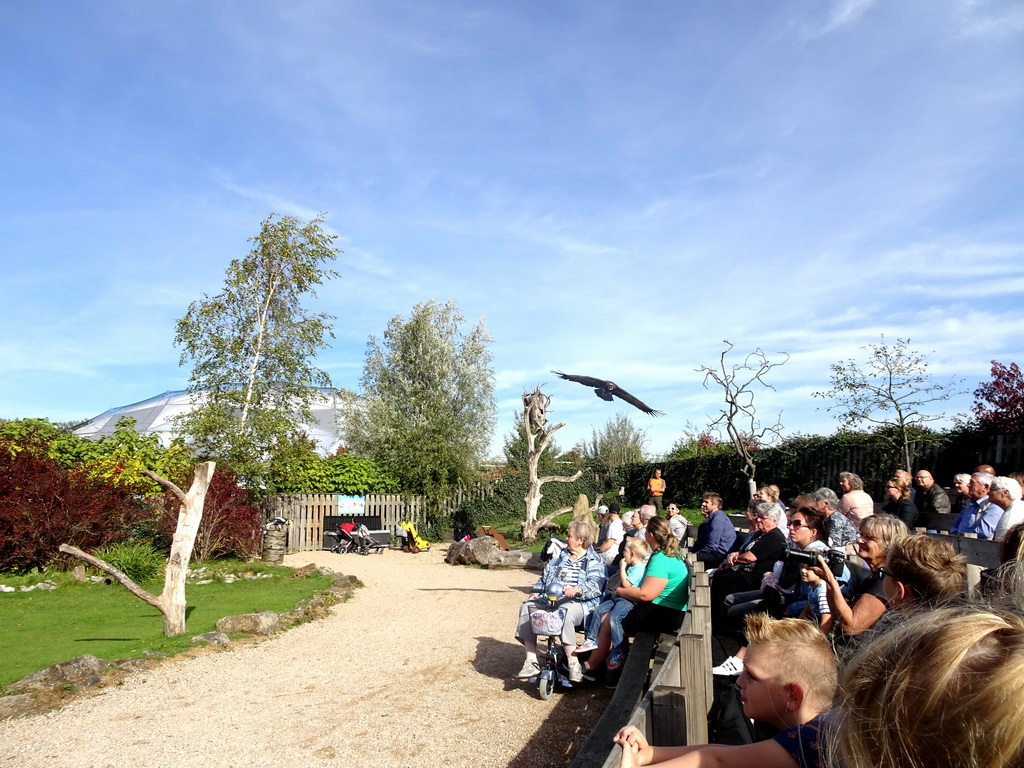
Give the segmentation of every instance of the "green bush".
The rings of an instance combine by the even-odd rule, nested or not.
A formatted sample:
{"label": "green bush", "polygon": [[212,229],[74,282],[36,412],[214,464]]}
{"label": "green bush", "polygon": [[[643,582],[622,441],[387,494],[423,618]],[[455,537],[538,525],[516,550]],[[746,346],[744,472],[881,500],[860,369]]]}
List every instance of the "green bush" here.
{"label": "green bush", "polygon": [[106,546],[96,550],[93,554],[124,573],[136,583],[140,583],[152,580],[162,572],[166,564],[166,558],[149,543],[136,541],[128,541]]}

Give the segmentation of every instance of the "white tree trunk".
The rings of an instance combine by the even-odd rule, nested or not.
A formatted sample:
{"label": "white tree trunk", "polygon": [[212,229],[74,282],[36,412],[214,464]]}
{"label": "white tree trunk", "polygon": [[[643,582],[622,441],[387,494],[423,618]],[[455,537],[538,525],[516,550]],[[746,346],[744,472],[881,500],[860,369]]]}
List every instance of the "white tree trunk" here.
{"label": "white tree trunk", "polygon": [[[574,482],[582,476],[582,470],[578,471],[571,477],[555,476],[538,477],[538,466],[541,455],[548,446],[554,433],[566,424],[561,422],[546,430],[546,421],[543,416],[543,412],[546,408],[547,396],[542,394],[539,385],[533,394],[524,396],[523,427],[527,438],[528,454],[528,489],[525,497],[526,515],[523,527],[523,541],[528,542],[536,541],[541,528],[555,517],[572,508],[560,509],[538,520],[537,516],[542,496],[541,489],[544,484],[550,482]],[[542,398],[545,405],[538,410],[534,403],[539,403]],[[543,436],[538,447],[536,441],[538,435]]]}
{"label": "white tree trunk", "polygon": [[153,595],[140,587],[124,573],[105,562],[70,545],[61,544],[59,550],[83,560],[109,574],[133,594],[159,610],[163,616],[164,633],[168,638],[186,633],[185,616],[185,580],[195,540],[202,517],[205,499],[215,468],[215,462],[204,462],[197,465],[192,485],[187,494],[181,491],[174,483],[148,470],[142,472],[167,488],[178,497],[182,504],[165,573],[164,589],[160,596]]}

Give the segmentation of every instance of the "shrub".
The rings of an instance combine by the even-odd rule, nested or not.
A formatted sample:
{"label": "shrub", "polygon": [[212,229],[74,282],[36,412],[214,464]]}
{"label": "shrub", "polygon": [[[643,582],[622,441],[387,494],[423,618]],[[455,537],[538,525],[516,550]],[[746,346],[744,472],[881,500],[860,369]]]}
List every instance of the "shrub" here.
{"label": "shrub", "polygon": [[136,583],[140,583],[151,580],[161,573],[166,564],[166,557],[158,551],[149,543],[136,541],[129,541],[106,546],[96,550],[93,554],[124,573]]}
{"label": "shrub", "polygon": [[155,513],[134,496],[89,477],[84,472],[65,469],[42,451],[0,440],[0,533],[0,570],[24,571],[33,568],[42,568],[59,555],[58,546],[65,543],[90,551],[103,545],[128,538],[128,531],[143,525]]}
{"label": "shrub", "polygon": [[[240,487],[234,474],[217,469],[213,477],[205,499],[203,515],[195,541],[192,560],[203,561],[229,556],[246,560],[258,557],[262,543],[263,514],[254,504],[250,491]],[[177,524],[180,502],[173,494],[167,493],[164,497],[164,510],[161,519],[161,530],[166,537],[173,536]]]}

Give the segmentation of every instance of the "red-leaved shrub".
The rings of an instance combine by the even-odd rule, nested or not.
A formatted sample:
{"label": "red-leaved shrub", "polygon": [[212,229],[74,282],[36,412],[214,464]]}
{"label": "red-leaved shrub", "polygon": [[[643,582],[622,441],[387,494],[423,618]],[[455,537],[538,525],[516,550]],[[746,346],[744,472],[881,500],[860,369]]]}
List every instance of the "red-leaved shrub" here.
{"label": "red-leaved shrub", "polygon": [[[204,561],[227,556],[248,559],[258,557],[261,551],[262,539],[263,514],[252,501],[250,492],[237,484],[236,475],[216,469],[205,499],[203,516],[195,542],[192,557],[192,561]],[[165,511],[161,519],[161,529],[169,541],[177,525],[180,502],[174,494],[166,493],[164,499]]]}
{"label": "red-leaved shrub", "polygon": [[22,571],[43,566],[59,556],[58,545],[67,543],[89,551],[106,544],[124,540],[154,515],[153,511],[134,496],[99,480],[91,479],[83,472],[62,468],[42,452],[0,441],[0,570]]}

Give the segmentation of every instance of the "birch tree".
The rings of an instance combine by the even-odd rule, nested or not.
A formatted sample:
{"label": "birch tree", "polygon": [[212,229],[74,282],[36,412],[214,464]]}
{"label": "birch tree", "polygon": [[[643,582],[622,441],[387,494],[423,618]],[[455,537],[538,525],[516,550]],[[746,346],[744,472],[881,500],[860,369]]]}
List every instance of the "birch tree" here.
{"label": "birch tree", "polygon": [[274,445],[290,441],[301,421],[312,419],[310,409],[319,388],[331,387],[330,377],[314,365],[317,352],[327,346],[335,316],[310,311],[303,303],[316,297],[316,288],[338,274],[327,265],[336,258],[335,236],[322,231],[323,215],[305,223],[292,217],[271,215],[263,221],[248,256],[230,262],[222,292],[193,302],[177,324],[175,342],[182,350],[180,365],[193,364],[188,387],[193,399],[193,409],[179,418],[179,426],[199,455],[227,459],[240,474],[258,482],[263,464]]}

